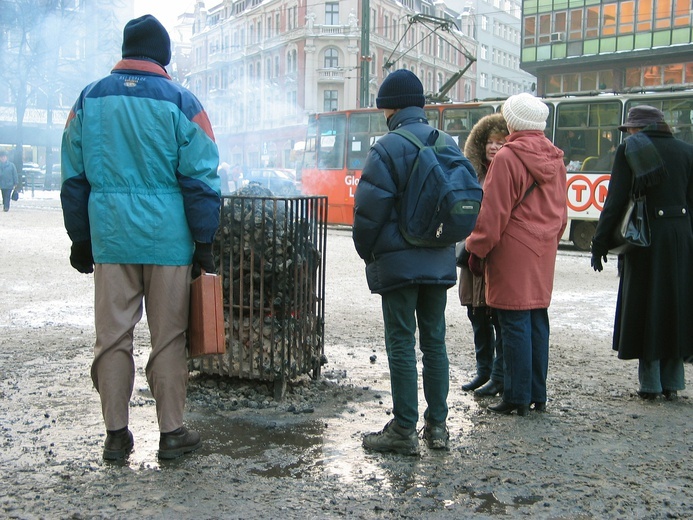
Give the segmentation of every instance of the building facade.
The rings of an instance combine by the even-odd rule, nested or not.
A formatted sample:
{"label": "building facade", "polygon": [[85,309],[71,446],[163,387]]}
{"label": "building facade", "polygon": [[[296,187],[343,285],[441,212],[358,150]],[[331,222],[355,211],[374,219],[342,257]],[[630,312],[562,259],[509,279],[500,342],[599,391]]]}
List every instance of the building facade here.
{"label": "building facade", "polygon": [[523,0],[522,68],[536,76],[539,95],[592,91],[599,92],[619,92],[636,89],[680,88],[693,85],[693,32],[690,0]]}
{"label": "building facade", "polygon": [[[455,22],[458,15],[440,3],[430,3],[419,0],[406,0],[401,4],[392,0],[372,0],[368,2],[345,0],[309,3],[304,0],[225,0],[207,11],[204,2],[198,2],[195,8],[191,45],[191,67],[187,85],[200,98],[210,116],[216,135],[222,161],[251,167],[264,166],[296,168],[310,113],[374,106],[379,86],[388,71],[406,67],[418,75],[428,93],[435,95],[456,72],[471,65],[462,77],[446,94],[452,100],[471,99],[476,94],[474,59],[477,43],[458,31],[430,31],[437,20]],[[368,5],[368,56],[361,53],[364,34],[361,8]],[[361,78],[364,61],[368,68],[368,88],[362,89]],[[411,19],[417,12],[429,17],[422,21]]]}
{"label": "building facade", "polygon": [[133,13],[133,0],[71,0],[59,2],[4,2],[0,25],[2,40],[0,47],[0,66],[3,72],[0,82],[0,148],[12,152],[12,159],[20,169],[23,163],[36,163],[41,166],[58,160],[62,131],[70,109],[82,89],[90,82],[108,73],[120,57],[123,26]]}
{"label": "building facade", "polygon": [[535,93],[536,88],[536,78],[520,68],[521,24],[521,0],[466,0],[461,8],[460,21],[460,29],[467,35],[478,42],[476,99],[502,98],[523,92]]}

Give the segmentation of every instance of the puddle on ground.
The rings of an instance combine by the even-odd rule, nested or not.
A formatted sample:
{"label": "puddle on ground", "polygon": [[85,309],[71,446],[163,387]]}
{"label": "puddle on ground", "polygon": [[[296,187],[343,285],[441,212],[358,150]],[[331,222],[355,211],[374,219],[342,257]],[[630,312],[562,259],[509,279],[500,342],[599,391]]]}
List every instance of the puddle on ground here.
{"label": "puddle on ground", "polygon": [[512,503],[507,503],[502,501],[493,493],[471,493],[471,496],[476,499],[481,501],[481,504],[475,508],[475,513],[481,513],[493,516],[498,515],[503,515],[507,514],[507,507],[513,507],[534,504],[542,500],[541,496],[534,495],[524,496],[517,496],[512,498]]}

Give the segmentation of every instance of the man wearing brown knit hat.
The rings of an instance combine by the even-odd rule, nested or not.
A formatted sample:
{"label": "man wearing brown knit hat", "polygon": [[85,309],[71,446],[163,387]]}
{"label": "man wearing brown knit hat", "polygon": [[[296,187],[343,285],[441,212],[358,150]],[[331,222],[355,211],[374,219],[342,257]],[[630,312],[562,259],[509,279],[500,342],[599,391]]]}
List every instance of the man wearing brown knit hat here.
{"label": "man wearing brown knit hat", "polygon": [[142,317],[144,301],[151,338],[151,351],[145,372],[156,406],[160,436],[158,458],[172,459],[201,447],[200,435],[182,425],[187,381],[186,337],[191,273],[197,277],[201,270],[215,272],[211,246],[219,223],[220,183],[217,173],[218,153],[209,119],[199,101],[186,89],[172,82],[164,67],[171,61],[170,35],[155,17],[146,15],[128,22],[123,31],[122,60],[116,64],[110,75],[85,87],[70,113],[63,133],[61,198],[65,225],[72,243],[70,263],[79,273],[94,273],[96,344],[91,376],[100,397],[107,434],[102,457],[106,460],[125,459],[133,448],[128,409],[134,383],[133,330]]}

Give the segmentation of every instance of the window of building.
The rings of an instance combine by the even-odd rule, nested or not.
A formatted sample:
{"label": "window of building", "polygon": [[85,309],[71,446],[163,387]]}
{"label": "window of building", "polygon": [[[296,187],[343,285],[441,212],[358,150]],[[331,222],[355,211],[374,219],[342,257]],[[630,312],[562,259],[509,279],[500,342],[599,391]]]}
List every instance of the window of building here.
{"label": "window of building", "polygon": [[652,66],[648,67],[645,67],[643,73],[642,78],[642,82],[643,86],[656,86],[662,84],[662,67],[658,66]]}
{"label": "window of building", "polygon": [[532,46],[536,45],[536,16],[526,16],[524,22],[524,46]]}
{"label": "window of building", "polygon": [[672,0],[656,0],[655,15],[655,29],[659,29],[668,28],[671,26],[672,8]]}
{"label": "window of building", "polygon": [[568,14],[568,40],[582,40],[582,9],[572,9]]}
{"label": "window of building", "polygon": [[480,73],[480,82],[479,80],[480,85],[482,88],[486,88],[488,84],[488,75],[485,73]]}
{"label": "window of building", "polygon": [[693,82],[693,63],[686,63],[685,66],[685,74],[684,81],[685,83],[689,83]]}
{"label": "window of building", "polygon": [[324,112],[338,111],[338,90],[324,90]]}
{"label": "window of building", "polygon": [[543,14],[539,16],[539,19],[538,44],[546,43],[550,43],[550,35],[552,31],[551,14]]}
{"label": "window of building", "polygon": [[481,15],[481,29],[484,30],[488,30],[488,26],[489,20],[487,16],[485,15]]}
{"label": "window of building", "polygon": [[326,2],[325,5],[325,25],[339,25],[339,2]]}
{"label": "window of building", "polygon": [[288,52],[286,56],[286,62],[287,72],[291,73],[295,73],[298,69],[298,54],[295,49]]}
{"label": "window of building", "polygon": [[650,31],[652,30],[653,14],[653,0],[638,0],[638,4],[636,18],[636,31],[641,32]]}
{"label": "window of building", "polygon": [[596,38],[599,36],[600,16],[600,6],[591,6],[586,9],[586,13],[585,28],[584,35],[586,39],[591,38]]}
{"label": "window of building", "polygon": [[288,91],[286,97],[286,115],[292,115],[296,114],[297,110],[297,91]]}
{"label": "window of building", "polygon": [[618,34],[629,34],[634,32],[634,0],[622,2],[619,7],[619,15]]}
{"label": "window of building", "polygon": [[554,23],[553,32],[559,32],[565,34],[567,26],[567,15],[568,15],[567,11],[559,11],[554,13]]}
{"label": "window of building", "polygon": [[675,0],[674,11],[674,27],[681,27],[690,25],[691,19],[691,5],[690,0]]}
{"label": "window of building", "polygon": [[339,65],[339,53],[337,49],[333,48],[329,48],[325,50],[324,59],[324,68],[337,68]]}
{"label": "window of building", "polygon": [[383,26],[382,31],[383,37],[387,38],[389,34],[389,17],[386,15],[384,15],[383,20]]}
{"label": "window of building", "polygon": [[683,64],[675,64],[671,65],[665,65],[663,69],[663,81],[664,85],[681,84],[683,80]]}
{"label": "window of building", "polygon": [[287,17],[287,21],[288,29],[291,30],[297,28],[297,5],[296,7],[295,5],[288,8]]}
{"label": "window of building", "polygon": [[280,60],[279,56],[275,56],[274,61],[274,77],[279,77],[280,75]]}
{"label": "window of building", "polygon": [[480,59],[487,60],[488,58],[488,46],[484,44],[481,44],[480,47]]}
{"label": "window of building", "polygon": [[601,34],[604,36],[612,36],[616,34],[616,20],[617,4],[613,3],[611,4],[607,4],[602,7],[602,23]]}

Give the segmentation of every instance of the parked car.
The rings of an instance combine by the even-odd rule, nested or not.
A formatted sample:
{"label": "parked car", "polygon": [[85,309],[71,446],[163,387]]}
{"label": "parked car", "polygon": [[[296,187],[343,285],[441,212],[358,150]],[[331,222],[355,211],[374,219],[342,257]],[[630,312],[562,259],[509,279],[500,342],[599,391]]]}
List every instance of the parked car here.
{"label": "parked car", "polygon": [[297,195],[301,193],[300,184],[296,179],[296,175],[295,170],[278,168],[252,168],[242,177],[242,182],[243,186],[253,183],[259,184],[273,192],[276,196],[291,195]]}
{"label": "parked car", "polygon": [[37,166],[28,166],[25,164],[22,169],[21,178],[22,186],[26,189],[44,189],[45,179],[45,172]]}

